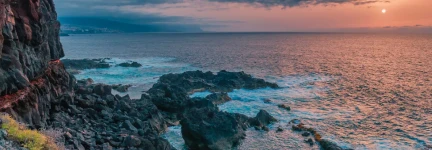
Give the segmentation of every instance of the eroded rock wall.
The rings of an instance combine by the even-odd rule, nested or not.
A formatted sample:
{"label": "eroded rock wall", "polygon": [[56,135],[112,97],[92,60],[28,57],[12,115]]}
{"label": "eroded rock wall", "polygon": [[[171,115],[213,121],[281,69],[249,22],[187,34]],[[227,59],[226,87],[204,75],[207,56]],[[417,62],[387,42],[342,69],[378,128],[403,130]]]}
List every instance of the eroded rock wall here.
{"label": "eroded rock wall", "polygon": [[16,93],[19,90],[30,86],[31,81],[35,80],[43,76],[49,66],[49,62],[53,60],[57,60],[64,56],[63,50],[59,38],[60,23],[57,21],[57,17],[52,0],[0,0],[0,29],[3,33],[0,37],[0,46],[1,50],[0,61],[0,96]]}
{"label": "eroded rock wall", "polygon": [[49,116],[52,105],[60,97],[66,95],[73,95],[73,86],[75,79],[66,72],[63,65],[59,60],[64,54],[59,37],[60,24],[57,20],[57,15],[54,7],[53,0],[0,0],[0,30],[2,33],[0,36],[0,111],[7,112],[19,121],[29,124],[31,127],[40,128],[44,127]]}

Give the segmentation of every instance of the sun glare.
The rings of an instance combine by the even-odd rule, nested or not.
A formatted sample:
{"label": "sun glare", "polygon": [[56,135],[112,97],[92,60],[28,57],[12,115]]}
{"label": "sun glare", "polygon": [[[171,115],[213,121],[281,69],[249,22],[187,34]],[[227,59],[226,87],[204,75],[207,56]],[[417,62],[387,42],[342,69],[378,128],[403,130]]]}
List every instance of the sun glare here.
{"label": "sun glare", "polygon": [[386,13],[386,9],[382,9],[382,13],[385,14]]}

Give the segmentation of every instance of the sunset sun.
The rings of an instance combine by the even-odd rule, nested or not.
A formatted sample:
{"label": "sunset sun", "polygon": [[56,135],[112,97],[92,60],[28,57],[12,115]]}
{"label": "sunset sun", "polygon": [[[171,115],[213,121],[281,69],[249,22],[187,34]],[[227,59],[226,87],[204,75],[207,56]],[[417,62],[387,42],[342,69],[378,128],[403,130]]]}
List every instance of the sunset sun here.
{"label": "sunset sun", "polygon": [[386,13],[386,9],[382,9],[382,13],[385,14]]}

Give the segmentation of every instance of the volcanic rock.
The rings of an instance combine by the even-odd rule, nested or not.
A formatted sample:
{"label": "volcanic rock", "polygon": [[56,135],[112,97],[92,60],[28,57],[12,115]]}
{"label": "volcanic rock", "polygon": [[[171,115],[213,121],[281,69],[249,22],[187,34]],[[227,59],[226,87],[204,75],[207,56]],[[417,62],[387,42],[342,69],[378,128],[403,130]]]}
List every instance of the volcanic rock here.
{"label": "volcanic rock", "polygon": [[120,84],[116,85],[112,85],[112,89],[116,90],[116,91],[124,93],[125,91],[126,93],[131,86],[132,88],[132,85],[125,85]]}
{"label": "volcanic rock", "polygon": [[219,112],[207,109],[194,109],[191,113],[195,115],[189,115],[184,119],[181,122],[182,127],[181,131],[186,144],[191,149],[205,149],[220,150],[231,149],[238,144],[241,139],[245,138],[246,134],[240,123],[232,114],[224,112]]}
{"label": "volcanic rock", "polygon": [[118,66],[125,67],[132,67],[137,68],[142,66],[140,63],[136,62],[126,62],[118,64]]}
{"label": "volcanic rock", "polygon": [[108,68],[111,66],[105,61],[109,58],[105,58],[101,59],[65,59],[61,60],[65,66],[66,69],[71,70],[76,70],[93,69]]}
{"label": "volcanic rock", "polygon": [[260,110],[258,114],[257,114],[255,118],[250,119],[250,124],[253,126],[263,127],[273,122],[277,121],[277,119],[270,115],[267,111],[263,110]]}
{"label": "volcanic rock", "polygon": [[231,99],[228,95],[227,93],[223,92],[221,93],[214,93],[207,96],[206,99],[210,100],[212,102],[216,105],[222,104],[227,102],[231,100]]}
{"label": "volcanic rock", "polygon": [[281,104],[279,105],[278,106],[278,107],[284,109],[288,111],[291,111],[291,107],[289,105],[285,104]]}

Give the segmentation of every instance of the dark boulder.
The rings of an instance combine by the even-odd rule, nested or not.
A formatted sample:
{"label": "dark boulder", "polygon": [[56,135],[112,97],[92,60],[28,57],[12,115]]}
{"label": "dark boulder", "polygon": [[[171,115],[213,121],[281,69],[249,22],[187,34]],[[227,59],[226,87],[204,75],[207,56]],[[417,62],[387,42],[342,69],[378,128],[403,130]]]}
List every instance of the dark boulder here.
{"label": "dark boulder", "polygon": [[302,136],[307,137],[311,135],[310,132],[306,132],[302,133]]}
{"label": "dark boulder", "polygon": [[143,66],[139,63],[135,62],[123,62],[125,63],[121,63],[116,66],[125,67],[132,67],[137,68]]}
{"label": "dark boulder", "polygon": [[323,139],[319,141],[320,144],[322,149],[325,150],[344,150],[344,149],[340,147],[335,143],[331,141],[324,139]]}
{"label": "dark boulder", "polygon": [[307,143],[311,146],[315,145],[314,144],[314,141],[310,138],[304,141]]}
{"label": "dark boulder", "polygon": [[248,89],[254,89],[270,87],[271,88],[278,88],[278,84],[266,82],[262,79],[253,78],[252,76],[247,74],[243,72],[232,72],[222,71],[217,73],[216,75],[211,72],[193,71],[189,71],[181,74],[169,74],[161,76],[159,80],[155,85],[154,88],[158,88],[158,84],[165,84],[173,86],[177,86],[182,87],[185,91],[190,92],[195,91],[193,90],[203,89],[215,92],[229,92],[235,89],[239,89],[243,88]]}
{"label": "dark boulder", "polygon": [[164,111],[170,112],[172,113],[181,112],[185,109],[188,104],[188,100],[190,99],[185,89],[178,86],[173,86],[165,84],[156,84],[147,92],[149,92],[152,100],[155,105],[160,109]]}
{"label": "dark boulder", "polygon": [[255,118],[251,118],[250,120],[250,124],[253,126],[263,127],[273,122],[277,121],[277,119],[272,116],[266,111],[264,110],[260,110],[258,114],[257,114]]}
{"label": "dark boulder", "polygon": [[[206,90],[214,92],[228,92],[237,89],[245,88],[248,89],[253,89],[269,87],[274,88],[278,87],[276,84],[267,82],[261,79],[254,78],[250,75],[246,74],[243,72],[232,72],[222,71],[216,74],[216,75],[211,72],[193,71],[189,71],[181,74],[169,74],[161,76],[159,80],[148,92],[155,105],[161,110],[173,113],[183,112],[189,104],[190,99],[188,94],[198,90]],[[207,99],[213,100],[215,104],[220,104],[229,100],[230,99],[226,93],[211,94]]]}
{"label": "dark boulder", "polygon": [[108,85],[100,84],[98,84],[94,86],[93,91],[94,93],[99,95],[102,96],[111,95],[112,89],[112,87]]}
{"label": "dark boulder", "polygon": [[102,59],[65,59],[61,60],[67,70],[76,70],[93,69],[104,68],[108,68],[111,66],[105,61],[109,58],[104,58]]}
{"label": "dark boulder", "polygon": [[207,96],[206,99],[210,100],[212,102],[217,105],[225,103],[231,100],[232,100],[228,95],[227,93],[223,92],[221,93],[214,93]]}
{"label": "dark boulder", "polygon": [[116,91],[124,93],[125,91],[126,93],[131,86],[132,88],[132,85],[125,85],[120,84],[116,85],[112,85],[112,89],[116,90]]}
{"label": "dark boulder", "polygon": [[291,107],[289,105],[285,104],[281,104],[279,105],[278,106],[278,107],[284,109],[288,111],[291,111]]}
{"label": "dark boulder", "polygon": [[231,149],[240,142],[241,139],[245,138],[246,135],[241,123],[236,119],[236,117],[229,113],[216,111],[207,109],[197,109],[191,110],[189,115],[184,119],[181,122],[182,127],[181,131],[186,144],[190,149],[203,149],[222,150]]}

